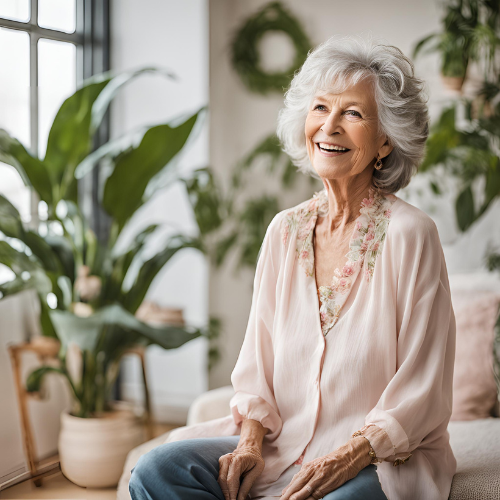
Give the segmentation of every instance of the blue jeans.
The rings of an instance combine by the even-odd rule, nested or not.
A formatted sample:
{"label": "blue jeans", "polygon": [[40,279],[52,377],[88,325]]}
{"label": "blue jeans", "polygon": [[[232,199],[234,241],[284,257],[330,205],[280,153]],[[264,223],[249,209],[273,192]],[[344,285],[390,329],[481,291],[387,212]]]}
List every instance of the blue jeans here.
{"label": "blue jeans", "polygon": [[[225,500],[221,489],[217,481],[219,473],[219,458],[223,455],[234,451],[239,441],[239,436],[226,436],[222,437],[200,438],[171,442],[161,445],[141,457],[133,470],[129,486],[129,490],[133,500]],[[376,471],[375,465],[369,465],[357,474],[358,475],[324,497],[324,500],[388,500],[381,488]]]}

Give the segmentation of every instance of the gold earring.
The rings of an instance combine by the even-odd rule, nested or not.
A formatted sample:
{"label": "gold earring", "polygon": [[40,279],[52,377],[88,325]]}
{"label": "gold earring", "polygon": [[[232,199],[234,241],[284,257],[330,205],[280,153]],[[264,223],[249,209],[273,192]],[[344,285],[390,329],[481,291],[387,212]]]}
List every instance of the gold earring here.
{"label": "gold earring", "polygon": [[378,153],[377,156],[377,161],[375,165],[375,168],[378,170],[380,170],[382,167],[383,166],[382,161]]}

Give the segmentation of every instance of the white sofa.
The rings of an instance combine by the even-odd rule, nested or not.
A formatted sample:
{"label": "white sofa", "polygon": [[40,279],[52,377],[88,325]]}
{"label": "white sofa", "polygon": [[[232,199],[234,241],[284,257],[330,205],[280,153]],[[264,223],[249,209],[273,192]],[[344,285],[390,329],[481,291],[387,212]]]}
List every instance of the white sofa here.
{"label": "white sofa", "polygon": [[[457,472],[454,478],[451,490],[450,500],[500,500],[500,418],[491,418],[471,421],[457,422],[450,422],[449,427],[452,448],[458,463]],[[190,407],[187,422],[187,426],[230,415],[229,401],[234,393],[232,386],[226,386],[206,393],[197,398]],[[139,446],[129,453],[118,488],[117,500],[130,500],[128,485],[131,470],[137,462],[139,457],[165,442],[171,432],[168,432]]]}

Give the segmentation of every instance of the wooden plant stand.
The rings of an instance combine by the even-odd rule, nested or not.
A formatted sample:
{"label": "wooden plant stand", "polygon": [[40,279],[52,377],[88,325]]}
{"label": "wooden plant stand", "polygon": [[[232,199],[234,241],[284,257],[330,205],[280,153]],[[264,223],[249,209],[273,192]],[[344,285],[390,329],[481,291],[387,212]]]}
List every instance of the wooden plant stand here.
{"label": "wooden plant stand", "polygon": [[[59,349],[57,341],[52,342],[43,337],[38,337],[36,342],[26,342],[8,346],[10,356],[21,421],[21,427],[26,460],[29,468],[28,477],[22,479],[22,481],[31,479],[37,487],[41,486],[43,478],[61,471],[58,459],[52,463],[42,465],[36,462],[36,453],[31,423],[28,410],[28,399],[40,399],[40,393],[28,393],[22,379],[22,354],[28,352],[34,352],[42,364],[48,364],[47,360],[56,360]],[[139,346],[128,350],[123,354],[135,354],[140,358],[144,387],[146,432],[147,440],[153,439],[154,433],[151,412],[151,404],[146,374],[145,357],[145,348]]]}

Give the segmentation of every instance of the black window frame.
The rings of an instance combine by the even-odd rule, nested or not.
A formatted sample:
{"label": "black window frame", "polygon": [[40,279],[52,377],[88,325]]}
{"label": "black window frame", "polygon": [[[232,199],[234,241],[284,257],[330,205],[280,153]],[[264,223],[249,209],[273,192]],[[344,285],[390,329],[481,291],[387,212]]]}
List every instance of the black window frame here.
{"label": "black window frame", "polygon": [[[38,25],[38,0],[30,0],[30,18],[25,22],[0,17],[0,27],[22,31],[29,35],[30,45],[30,151],[38,157],[39,121],[38,71],[38,42],[40,38],[72,43],[76,46],[76,83],[77,89],[85,78],[110,70],[110,25],[109,6],[110,0],[76,0],[76,30],[71,33],[45,28]],[[92,208],[91,221],[98,238],[104,238],[107,232],[107,221],[99,214],[98,203],[96,198],[98,190],[98,169],[95,169],[89,185],[82,181],[83,196],[92,196]],[[109,140],[109,131],[110,123],[108,110],[101,125],[94,138],[93,148],[95,149]],[[32,191],[30,211],[33,219],[37,220],[37,201]]]}

